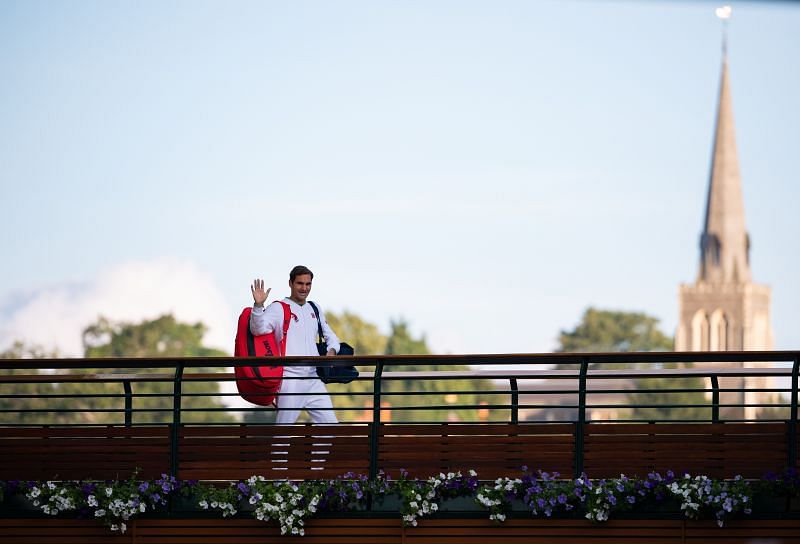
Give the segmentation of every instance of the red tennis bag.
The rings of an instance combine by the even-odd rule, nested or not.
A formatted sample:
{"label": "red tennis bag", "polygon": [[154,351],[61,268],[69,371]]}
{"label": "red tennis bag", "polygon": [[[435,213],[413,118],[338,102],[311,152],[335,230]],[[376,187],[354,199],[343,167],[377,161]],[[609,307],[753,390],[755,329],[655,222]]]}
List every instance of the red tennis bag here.
{"label": "red tennis bag", "polygon": [[[281,388],[283,365],[274,364],[265,366],[235,366],[236,385],[241,397],[247,401],[257,405],[265,406],[276,405],[276,396]],[[289,326],[291,313],[288,304],[279,301],[283,309],[284,318],[283,323],[283,335],[279,344],[276,339],[274,331],[266,335],[254,336],[250,330],[250,316],[253,308],[247,307],[240,314],[235,341],[234,357],[272,357],[285,355],[286,338]]]}

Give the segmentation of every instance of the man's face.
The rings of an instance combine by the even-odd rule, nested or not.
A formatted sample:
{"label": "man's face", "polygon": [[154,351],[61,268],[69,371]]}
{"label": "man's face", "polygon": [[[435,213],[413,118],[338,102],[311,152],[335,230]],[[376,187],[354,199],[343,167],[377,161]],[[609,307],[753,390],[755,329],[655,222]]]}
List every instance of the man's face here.
{"label": "man's face", "polygon": [[312,278],[310,274],[297,275],[294,280],[289,282],[291,291],[290,298],[299,303],[304,304],[308,295],[310,292],[312,284]]}

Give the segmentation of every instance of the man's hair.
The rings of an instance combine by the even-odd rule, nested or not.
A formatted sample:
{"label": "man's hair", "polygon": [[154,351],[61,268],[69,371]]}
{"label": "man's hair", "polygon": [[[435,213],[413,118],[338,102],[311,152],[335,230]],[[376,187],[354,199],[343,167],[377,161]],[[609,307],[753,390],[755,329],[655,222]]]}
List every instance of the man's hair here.
{"label": "man's hair", "polygon": [[302,275],[310,275],[312,280],[314,276],[311,270],[305,266],[301,265],[296,265],[290,272],[290,282],[294,282],[296,277]]}

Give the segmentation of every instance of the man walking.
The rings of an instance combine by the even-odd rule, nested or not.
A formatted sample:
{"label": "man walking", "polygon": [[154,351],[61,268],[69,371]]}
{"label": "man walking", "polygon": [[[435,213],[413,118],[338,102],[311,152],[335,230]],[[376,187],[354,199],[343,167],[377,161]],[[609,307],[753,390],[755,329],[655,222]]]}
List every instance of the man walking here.
{"label": "man walking", "polygon": [[[290,295],[282,301],[290,306],[291,316],[286,342],[286,356],[319,356],[316,341],[318,328],[317,323],[321,323],[328,356],[336,355],[340,347],[339,339],[328,324],[320,307],[316,305],[317,312],[307,301],[313,279],[313,273],[306,266],[296,266],[291,270],[289,279]],[[338,422],[327,389],[317,376],[315,366],[284,366],[282,383],[277,403],[277,424],[295,424],[301,410],[306,409],[314,422],[331,424]],[[272,288],[264,289],[264,280],[256,279],[251,287],[254,303],[250,319],[250,329],[254,336],[275,332],[277,342],[281,341],[284,316],[283,308],[276,302],[265,307],[264,304]]]}

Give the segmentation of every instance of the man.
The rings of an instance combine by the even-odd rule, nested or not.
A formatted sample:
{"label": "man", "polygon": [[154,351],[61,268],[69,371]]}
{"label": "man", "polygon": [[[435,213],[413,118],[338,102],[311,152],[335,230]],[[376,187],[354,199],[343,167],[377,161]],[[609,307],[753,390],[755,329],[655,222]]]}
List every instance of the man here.
{"label": "man", "polygon": [[[339,339],[327,323],[321,308],[317,304],[318,315],[307,301],[313,281],[313,273],[306,266],[296,266],[291,270],[289,280],[290,296],[283,300],[290,306],[291,316],[286,342],[286,356],[319,356],[316,341],[319,319],[321,324],[328,356],[336,355],[340,347]],[[277,403],[278,410],[276,420],[277,424],[295,424],[301,409],[306,409],[315,423],[338,423],[331,400],[323,383],[318,379],[315,366],[284,366],[282,383]],[[265,307],[264,304],[272,288],[264,289],[264,280],[256,279],[251,287],[254,303],[250,319],[250,331],[256,336],[275,332],[277,342],[281,341],[284,316],[283,308],[276,302]]]}

